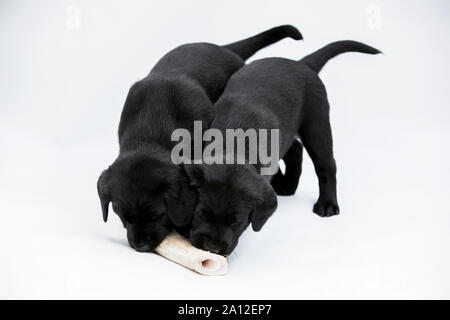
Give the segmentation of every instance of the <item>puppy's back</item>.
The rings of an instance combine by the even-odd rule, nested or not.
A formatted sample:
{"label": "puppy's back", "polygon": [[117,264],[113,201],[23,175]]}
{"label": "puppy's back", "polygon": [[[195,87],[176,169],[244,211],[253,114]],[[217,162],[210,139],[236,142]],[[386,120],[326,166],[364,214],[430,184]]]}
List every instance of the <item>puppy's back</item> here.
{"label": "puppy's back", "polygon": [[277,118],[277,122],[284,124],[292,122],[293,119],[298,119],[309,83],[318,80],[318,74],[306,66],[296,61],[282,58],[267,58],[255,61],[245,66],[235,73],[230,79],[224,91],[216,105],[216,117],[225,116],[225,114],[259,113],[258,110],[262,112],[266,118],[273,117]]}
{"label": "puppy's back", "polygon": [[203,87],[212,101],[216,101],[228,80],[234,72],[244,65],[244,61],[235,53],[218,45],[207,43],[192,43],[182,45],[172,50],[161,58],[151,71],[150,75],[169,76],[182,76],[187,77],[196,81]]}

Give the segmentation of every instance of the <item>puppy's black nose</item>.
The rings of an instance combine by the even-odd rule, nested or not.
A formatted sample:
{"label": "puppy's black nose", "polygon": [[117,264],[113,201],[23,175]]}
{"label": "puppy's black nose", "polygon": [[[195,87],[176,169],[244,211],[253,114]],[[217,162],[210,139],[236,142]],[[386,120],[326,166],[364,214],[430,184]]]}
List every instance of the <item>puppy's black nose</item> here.
{"label": "puppy's black nose", "polygon": [[151,251],[151,248],[149,244],[143,241],[130,241],[130,243],[131,247],[135,249],[136,251],[141,252],[146,252]]}
{"label": "puppy's black nose", "polygon": [[203,249],[210,252],[218,254],[221,250],[221,248],[216,244],[212,242],[205,242],[203,245]]}
{"label": "puppy's black nose", "polygon": [[145,246],[136,247],[135,250],[139,252],[147,252],[151,251],[150,246],[148,245],[143,245]]}

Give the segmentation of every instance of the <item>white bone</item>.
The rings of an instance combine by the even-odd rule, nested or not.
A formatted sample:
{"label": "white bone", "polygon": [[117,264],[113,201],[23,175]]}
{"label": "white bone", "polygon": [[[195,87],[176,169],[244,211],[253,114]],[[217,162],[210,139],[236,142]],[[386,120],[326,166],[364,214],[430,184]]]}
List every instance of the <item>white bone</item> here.
{"label": "white bone", "polygon": [[198,249],[193,246],[183,237],[174,231],[173,230],[155,250],[160,255],[178,264],[204,275],[217,276],[226,274],[228,270],[228,266],[227,259],[223,256]]}

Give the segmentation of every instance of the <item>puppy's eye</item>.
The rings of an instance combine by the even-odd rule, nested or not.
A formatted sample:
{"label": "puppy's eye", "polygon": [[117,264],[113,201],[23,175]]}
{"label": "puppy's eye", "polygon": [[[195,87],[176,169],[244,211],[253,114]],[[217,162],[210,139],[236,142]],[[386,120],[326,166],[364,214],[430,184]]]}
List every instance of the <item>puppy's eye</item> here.
{"label": "puppy's eye", "polygon": [[151,222],[155,220],[155,217],[151,214],[144,214],[146,215],[141,215],[139,219],[140,221],[145,222]]}
{"label": "puppy's eye", "polygon": [[233,217],[229,220],[229,224],[231,227],[235,227],[241,224],[241,222],[238,218],[234,217]]}
{"label": "puppy's eye", "polygon": [[233,227],[240,225],[241,222],[237,220],[235,221],[233,221],[230,225]]}
{"label": "puppy's eye", "polygon": [[158,213],[156,212],[149,212],[151,213],[147,213],[140,216],[140,220],[145,223],[156,222],[160,220],[164,217],[165,213],[163,212]]}

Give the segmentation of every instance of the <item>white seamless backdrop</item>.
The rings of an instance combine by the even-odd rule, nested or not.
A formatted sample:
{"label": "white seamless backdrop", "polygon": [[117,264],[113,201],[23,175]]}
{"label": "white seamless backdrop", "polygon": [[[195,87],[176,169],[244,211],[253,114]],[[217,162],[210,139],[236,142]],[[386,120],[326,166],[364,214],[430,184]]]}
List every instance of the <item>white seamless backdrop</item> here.
{"label": "white seamless backdrop", "polygon": [[[449,2],[417,0],[275,1],[108,1],[104,0],[2,1],[0,5],[0,212],[0,298],[144,298],[148,299],[283,298],[450,298],[450,200],[449,143],[450,97],[448,84],[450,47]],[[115,214],[106,225],[102,222],[96,187],[97,176],[118,155],[117,126],[124,99],[131,84],[145,76],[162,55],[179,44],[201,41],[225,44],[286,22],[298,26],[305,38],[304,42],[286,40],[258,53],[252,60],[273,55],[296,59],[332,41],[347,39],[358,40],[377,47],[386,54],[377,56],[349,53],[332,60],[321,73],[329,94],[338,173],[338,194],[342,215],[323,220],[311,212],[318,193],[312,162],[306,157],[300,186],[296,196],[279,198],[279,208],[260,233],[246,231],[230,260],[230,273],[223,277],[202,277],[152,254],[137,253],[127,246],[125,234]]]}

